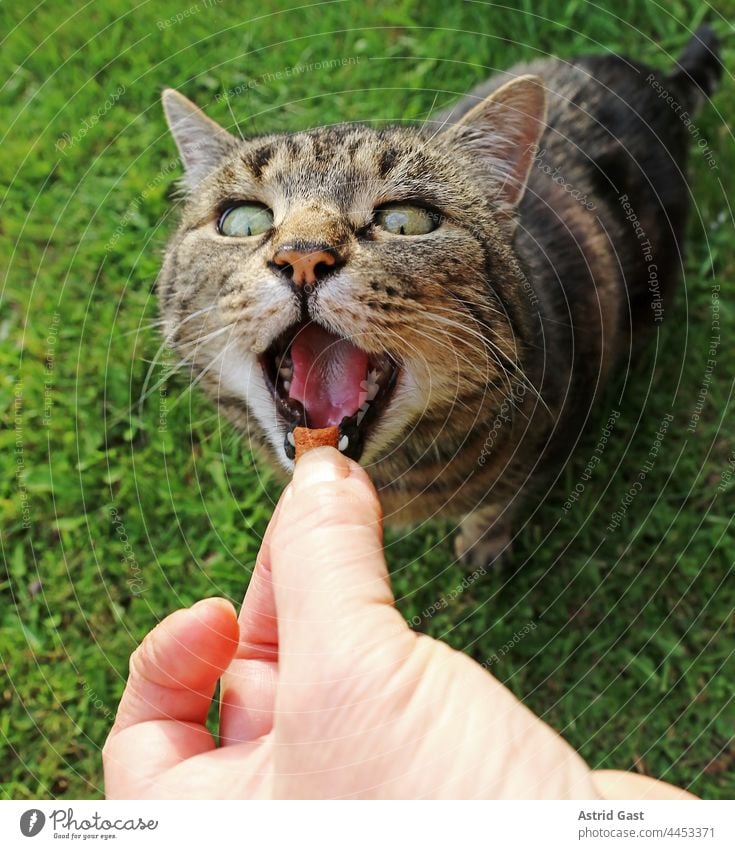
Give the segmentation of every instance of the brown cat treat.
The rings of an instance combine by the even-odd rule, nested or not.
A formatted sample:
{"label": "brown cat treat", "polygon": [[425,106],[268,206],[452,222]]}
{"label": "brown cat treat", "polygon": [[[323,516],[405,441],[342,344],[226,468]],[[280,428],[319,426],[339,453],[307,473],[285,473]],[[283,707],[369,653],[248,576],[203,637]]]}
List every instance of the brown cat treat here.
{"label": "brown cat treat", "polygon": [[311,428],[296,426],[293,431],[295,446],[295,461],[297,462],[302,455],[313,448],[329,446],[337,448],[339,439],[339,427],[333,426],[322,428]]}

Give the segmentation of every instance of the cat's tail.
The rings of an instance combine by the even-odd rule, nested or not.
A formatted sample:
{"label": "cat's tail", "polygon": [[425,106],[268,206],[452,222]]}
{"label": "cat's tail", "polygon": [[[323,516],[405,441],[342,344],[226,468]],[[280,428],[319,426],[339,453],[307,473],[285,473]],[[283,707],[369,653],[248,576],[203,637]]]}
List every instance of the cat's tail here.
{"label": "cat's tail", "polygon": [[713,29],[706,24],[699,27],[685,46],[673,69],[667,76],[674,88],[683,92],[687,99],[687,106],[691,114],[695,114],[708,98],[716,91],[723,72],[719,40]]}

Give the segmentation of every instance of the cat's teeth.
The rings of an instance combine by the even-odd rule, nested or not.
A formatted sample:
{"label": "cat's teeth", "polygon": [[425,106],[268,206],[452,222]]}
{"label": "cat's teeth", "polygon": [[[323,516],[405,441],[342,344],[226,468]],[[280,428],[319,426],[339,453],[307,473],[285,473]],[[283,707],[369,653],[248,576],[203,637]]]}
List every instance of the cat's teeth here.
{"label": "cat's teeth", "polygon": [[358,426],[360,426],[367,412],[367,408],[363,409],[361,408],[359,412],[357,414],[356,421]]}
{"label": "cat's teeth", "polygon": [[290,445],[295,448],[295,440],[294,435],[292,431],[287,432],[287,438]]}
{"label": "cat's teeth", "polygon": [[288,380],[284,380],[283,385],[285,390],[288,392],[290,389],[291,382]]}
{"label": "cat's teeth", "polygon": [[293,372],[291,368],[286,366],[282,366],[279,370],[281,377],[285,380],[291,380]]}
{"label": "cat's teeth", "polygon": [[368,375],[367,379],[360,382],[360,388],[365,394],[365,401],[373,401],[379,390],[380,386],[377,379],[377,370],[371,370]]}
{"label": "cat's teeth", "polygon": [[338,447],[339,451],[344,452],[347,448],[349,444],[349,439],[347,435],[343,435],[340,439],[338,443]]}

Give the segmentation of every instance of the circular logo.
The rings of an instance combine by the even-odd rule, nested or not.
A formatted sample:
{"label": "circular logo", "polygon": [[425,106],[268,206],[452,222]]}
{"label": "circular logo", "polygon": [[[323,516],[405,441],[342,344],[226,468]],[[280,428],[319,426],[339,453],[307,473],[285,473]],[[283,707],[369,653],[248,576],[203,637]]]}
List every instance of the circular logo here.
{"label": "circular logo", "polygon": [[41,810],[35,809],[30,809],[22,814],[20,820],[20,829],[22,834],[27,837],[32,837],[37,835],[43,828],[45,824],[45,815]]}

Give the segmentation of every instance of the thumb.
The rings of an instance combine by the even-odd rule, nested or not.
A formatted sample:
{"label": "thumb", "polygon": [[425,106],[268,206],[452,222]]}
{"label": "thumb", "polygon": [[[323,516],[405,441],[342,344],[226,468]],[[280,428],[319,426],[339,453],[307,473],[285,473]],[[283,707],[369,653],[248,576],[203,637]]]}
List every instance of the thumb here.
{"label": "thumb", "polygon": [[311,451],[297,462],[292,481],[282,499],[268,554],[278,621],[279,645],[279,672],[282,678],[312,682],[330,674],[329,667],[336,658],[348,659],[353,663],[389,638],[412,633],[395,607],[383,550],[382,512],[376,491],[363,468],[332,448],[319,448]]}

